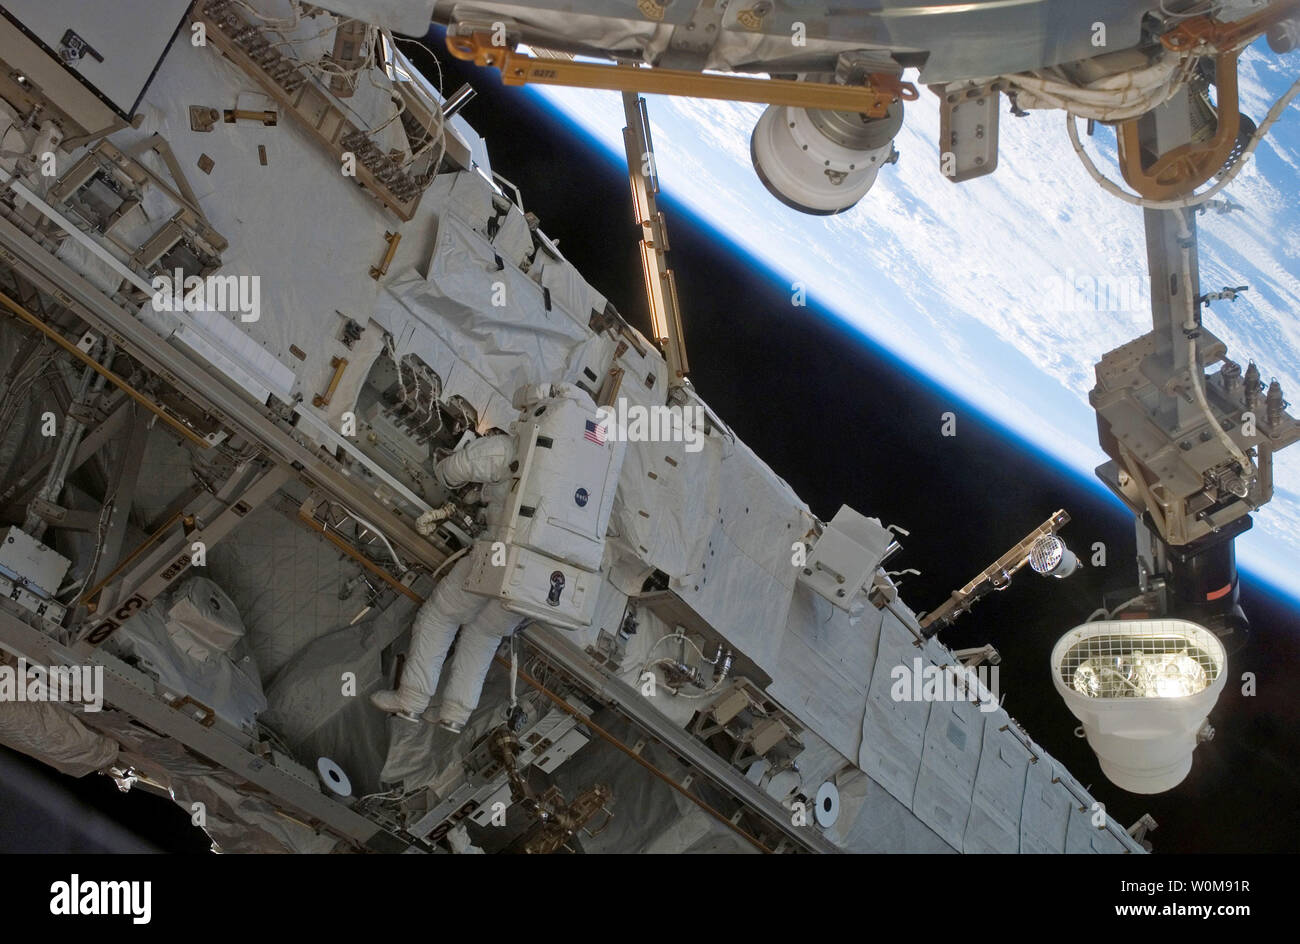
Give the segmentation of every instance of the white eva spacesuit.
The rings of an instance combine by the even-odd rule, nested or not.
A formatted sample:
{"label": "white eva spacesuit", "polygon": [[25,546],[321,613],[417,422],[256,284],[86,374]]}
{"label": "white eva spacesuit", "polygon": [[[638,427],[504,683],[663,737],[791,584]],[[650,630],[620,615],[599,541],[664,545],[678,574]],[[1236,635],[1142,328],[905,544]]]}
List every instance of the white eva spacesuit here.
{"label": "white eva spacesuit", "polygon": [[[492,659],[503,637],[515,629],[527,617],[506,608],[500,600],[464,589],[473,568],[472,555],[466,555],[441,579],[431,597],[420,607],[414,622],[411,642],[398,689],[372,694],[372,702],[381,709],[414,721],[425,711],[437,689],[443,665],[454,640],[459,638],[442,695],[438,723],[451,731],[460,731],[477,705]],[[434,471],[442,485],[454,490],[471,483],[481,483],[486,528],[480,540],[494,541],[502,532],[520,463],[522,425],[516,423],[510,434],[482,437],[440,461]],[[522,410],[573,399],[589,410],[595,406],[586,392],[566,384],[525,386],[516,391],[513,406]]]}

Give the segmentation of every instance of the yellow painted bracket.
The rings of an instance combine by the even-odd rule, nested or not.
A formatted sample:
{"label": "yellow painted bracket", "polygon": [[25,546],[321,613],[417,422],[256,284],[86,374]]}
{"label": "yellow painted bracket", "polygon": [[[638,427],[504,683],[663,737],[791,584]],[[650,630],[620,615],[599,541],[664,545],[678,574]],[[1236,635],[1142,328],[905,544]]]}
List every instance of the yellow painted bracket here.
{"label": "yellow painted bracket", "polygon": [[235,123],[240,120],[245,120],[261,122],[264,126],[275,126],[279,120],[276,112],[271,110],[261,111],[246,110],[236,108],[224,110],[224,122],[229,123]]}
{"label": "yellow painted bracket", "polygon": [[500,69],[505,85],[541,84],[712,99],[862,113],[874,118],[886,117],[890,106],[899,101],[915,101],[919,96],[915,86],[890,74],[870,74],[866,85],[854,86],[825,83],[707,74],[690,71],[536,58],[490,42],[492,35],[486,32],[455,34],[448,32],[446,40],[450,53],[460,59]]}
{"label": "yellow painted bracket", "polygon": [[1254,14],[1232,22],[1222,22],[1209,15],[1193,17],[1180,22],[1159,38],[1163,46],[1173,52],[1191,54],[1202,51],[1216,54],[1217,129],[1214,136],[1205,142],[1191,142],[1160,156],[1148,166],[1143,166],[1137,118],[1120,123],[1117,130],[1119,157],[1124,178],[1137,193],[1149,199],[1162,200],[1177,199],[1188,195],[1218,172],[1232,154],[1240,128],[1237,61],[1242,49],[1274,24],[1300,11],[1300,0],[1282,0]]}
{"label": "yellow painted bracket", "polygon": [[1300,13],[1300,0],[1280,0],[1256,13],[1231,22],[1222,22],[1209,15],[1198,16],[1180,21],[1159,38],[1165,48],[1177,52],[1189,52],[1203,45],[1212,50],[1220,53],[1235,49],[1239,51],[1276,23]]}
{"label": "yellow painted bracket", "polygon": [[386,249],[383,258],[378,266],[372,266],[369,271],[372,278],[378,280],[385,276],[393,259],[401,239],[401,233],[389,231],[385,233]]}
{"label": "yellow painted bracket", "polygon": [[165,411],[163,407],[131,386],[128,382],[91,357],[57,331],[6,294],[0,291],[0,303],[14,315],[39,331],[70,354],[120,389],[129,397],[153,413],[200,448],[208,448],[210,443]]}
{"label": "yellow painted bracket", "polygon": [[1141,196],[1153,200],[1173,200],[1189,195],[1221,169],[1234,150],[1240,127],[1237,63],[1237,53],[1222,53],[1216,58],[1217,132],[1207,141],[1184,144],[1159,157],[1147,167],[1143,165],[1138,125],[1140,119],[1132,119],[1122,122],[1117,129],[1119,163],[1126,182]]}
{"label": "yellow painted bracket", "polygon": [[325,393],[313,396],[313,405],[318,408],[323,408],[329,405],[340,383],[342,376],[350,362],[345,358],[334,356],[330,362],[333,372]]}

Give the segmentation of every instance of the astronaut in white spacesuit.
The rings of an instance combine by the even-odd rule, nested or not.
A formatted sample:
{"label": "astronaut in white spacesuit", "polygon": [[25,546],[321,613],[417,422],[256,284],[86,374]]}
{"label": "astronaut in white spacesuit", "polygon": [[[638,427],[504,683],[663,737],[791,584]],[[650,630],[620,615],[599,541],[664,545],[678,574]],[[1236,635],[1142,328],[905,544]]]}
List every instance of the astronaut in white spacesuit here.
{"label": "astronaut in white spacesuit", "polygon": [[[418,609],[413,628],[412,639],[398,689],[376,692],[370,698],[379,709],[416,721],[426,709],[438,687],[442,667],[459,629],[459,638],[442,697],[438,723],[446,729],[459,734],[476,706],[494,655],[503,637],[513,631],[526,617],[506,609],[500,601],[463,589],[472,567],[469,555],[462,557],[440,581],[431,597]],[[458,489],[470,483],[482,483],[481,501],[485,504],[485,538],[490,540],[501,532],[520,452],[515,433],[482,437],[440,461],[434,471],[440,482],[449,489]],[[522,410],[555,398],[589,399],[584,391],[566,384],[522,386],[515,394],[513,406]]]}

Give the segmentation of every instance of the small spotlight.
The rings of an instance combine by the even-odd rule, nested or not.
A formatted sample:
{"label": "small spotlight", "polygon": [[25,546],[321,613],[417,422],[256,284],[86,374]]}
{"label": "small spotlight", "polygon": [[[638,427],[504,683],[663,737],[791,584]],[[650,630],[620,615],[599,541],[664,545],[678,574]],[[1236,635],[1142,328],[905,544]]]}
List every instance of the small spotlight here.
{"label": "small spotlight", "polygon": [[1062,578],[1068,577],[1076,571],[1079,565],[1077,557],[1070,551],[1059,537],[1053,534],[1047,534],[1037,539],[1029,550],[1029,565],[1033,571],[1041,575]]}

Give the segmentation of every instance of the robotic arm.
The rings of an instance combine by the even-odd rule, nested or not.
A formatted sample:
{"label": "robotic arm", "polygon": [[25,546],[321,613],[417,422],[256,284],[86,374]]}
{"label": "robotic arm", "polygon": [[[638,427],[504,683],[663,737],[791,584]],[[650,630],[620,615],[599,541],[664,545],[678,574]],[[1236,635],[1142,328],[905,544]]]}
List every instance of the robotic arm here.
{"label": "robotic arm", "polygon": [[[1252,526],[1251,515],[1273,497],[1272,454],[1300,439],[1300,425],[1288,412],[1277,382],[1261,397],[1260,373],[1253,363],[1245,370],[1227,357],[1227,346],[1202,325],[1202,305],[1218,296],[1202,294],[1198,268],[1195,215],[1188,209],[1144,209],[1151,287],[1152,331],[1106,354],[1096,366],[1097,383],[1089,397],[1097,415],[1100,444],[1111,460],[1097,469],[1098,476],[1126,503],[1137,519],[1141,600],[1152,615],[1190,619],[1211,629],[1232,650],[1240,646],[1248,626],[1238,602],[1234,539]],[[1196,111],[1183,95],[1138,121],[1136,132],[1151,155],[1166,155],[1186,146],[1193,133],[1188,116]]]}

